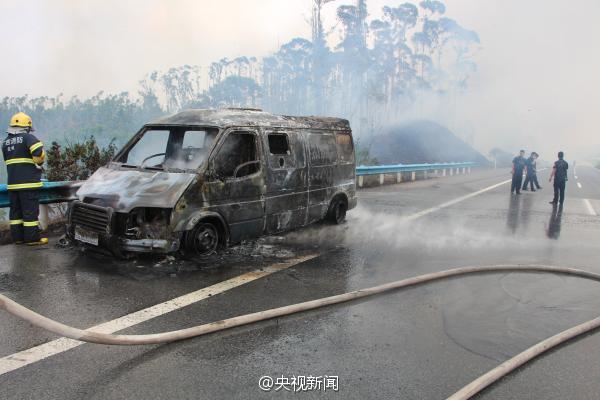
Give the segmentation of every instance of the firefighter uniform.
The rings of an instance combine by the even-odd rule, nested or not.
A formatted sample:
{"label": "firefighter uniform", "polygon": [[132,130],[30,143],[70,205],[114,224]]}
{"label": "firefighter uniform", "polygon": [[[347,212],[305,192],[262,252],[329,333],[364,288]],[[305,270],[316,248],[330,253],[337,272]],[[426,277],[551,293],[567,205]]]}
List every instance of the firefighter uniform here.
{"label": "firefighter uniform", "polygon": [[42,142],[29,132],[33,130],[31,118],[23,113],[19,113],[12,117],[8,131],[8,135],[2,145],[2,150],[7,169],[8,180],[7,185],[10,202],[10,228],[13,241],[17,243],[44,244],[48,242],[48,238],[40,238],[40,232],[38,219],[39,211],[39,190],[42,186],[41,177],[41,165],[44,161],[45,155]]}

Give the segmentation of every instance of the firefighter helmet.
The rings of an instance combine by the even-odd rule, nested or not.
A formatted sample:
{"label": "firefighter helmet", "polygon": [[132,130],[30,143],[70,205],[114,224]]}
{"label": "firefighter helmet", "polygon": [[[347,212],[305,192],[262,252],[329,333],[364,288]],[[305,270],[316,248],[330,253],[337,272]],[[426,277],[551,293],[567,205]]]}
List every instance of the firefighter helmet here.
{"label": "firefighter helmet", "polygon": [[13,127],[25,127],[32,128],[32,121],[31,117],[26,114],[22,112],[20,112],[14,115],[13,115],[10,121],[10,126]]}

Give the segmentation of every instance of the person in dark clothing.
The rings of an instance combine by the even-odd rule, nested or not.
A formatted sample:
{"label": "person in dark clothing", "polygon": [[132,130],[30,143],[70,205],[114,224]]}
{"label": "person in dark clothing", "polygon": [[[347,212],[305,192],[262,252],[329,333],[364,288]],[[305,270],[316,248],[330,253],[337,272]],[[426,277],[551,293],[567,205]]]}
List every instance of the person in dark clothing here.
{"label": "person in dark clothing", "polygon": [[526,186],[530,185],[532,193],[537,190],[533,187],[537,187],[537,189],[541,189],[537,177],[537,160],[539,156],[536,152],[532,152],[530,156],[526,161],[526,165],[527,171],[525,180],[523,184],[522,190],[528,190]]}
{"label": "person in dark clothing", "polygon": [[516,192],[516,194],[520,194],[522,184],[523,176],[523,172],[526,167],[526,159],[524,158],[525,152],[524,150],[521,150],[518,156],[515,157],[512,162],[513,166],[512,167],[512,175],[511,194]]}
{"label": "person in dark clothing", "polygon": [[10,211],[9,215],[11,235],[15,243],[26,243],[30,245],[43,245],[48,243],[48,239],[40,236],[40,232],[38,219],[39,213],[39,190],[42,186],[41,177],[41,166],[44,162],[45,154],[42,142],[32,134],[33,129],[31,117],[23,113],[17,113],[11,119],[8,134],[2,144],[2,151],[7,168],[8,178],[7,186],[10,203]]}
{"label": "person in dark clothing", "polygon": [[558,153],[558,160],[554,164],[552,172],[549,181],[550,183],[554,178],[554,199],[549,203],[554,205],[558,204],[563,205],[565,197],[565,193],[566,181],[568,180],[567,173],[569,168],[568,164],[564,159],[564,154],[562,151]]}

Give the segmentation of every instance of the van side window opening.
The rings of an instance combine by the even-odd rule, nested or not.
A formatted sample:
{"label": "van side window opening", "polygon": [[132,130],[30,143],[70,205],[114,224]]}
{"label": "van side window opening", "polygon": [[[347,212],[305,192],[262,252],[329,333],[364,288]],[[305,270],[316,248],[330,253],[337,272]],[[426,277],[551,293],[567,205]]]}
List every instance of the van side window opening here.
{"label": "van side window opening", "polygon": [[275,169],[282,169],[299,168],[303,167],[303,154],[300,158],[300,162],[297,166],[297,161],[298,151],[304,151],[302,143],[298,141],[297,132],[269,132],[267,136],[269,149],[268,158],[270,168]]}
{"label": "van side window opening", "polygon": [[338,154],[339,162],[344,163],[354,163],[354,150],[352,140],[352,138],[350,134],[346,132],[342,132],[340,133],[336,133],[336,139]]}
{"label": "van side window opening", "polygon": [[310,133],[308,136],[308,141],[310,153],[310,164],[313,166],[317,166],[332,165],[337,163],[337,151],[336,140],[333,134],[326,133]]}
{"label": "van side window opening", "polygon": [[286,134],[279,134],[272,133],[268,135],[269,148],[270,154],[277,155],[285,155],[289,154],[289,145],[288,138]]}
{"label": "van side window opening", "polygon": [[219,177],[226,178],[238,178],[254,174],[260,170],[260,166],[257,148],[256,135],[249,132],[234,132],[228,135],[215,158],[214,165],[215,171]]}

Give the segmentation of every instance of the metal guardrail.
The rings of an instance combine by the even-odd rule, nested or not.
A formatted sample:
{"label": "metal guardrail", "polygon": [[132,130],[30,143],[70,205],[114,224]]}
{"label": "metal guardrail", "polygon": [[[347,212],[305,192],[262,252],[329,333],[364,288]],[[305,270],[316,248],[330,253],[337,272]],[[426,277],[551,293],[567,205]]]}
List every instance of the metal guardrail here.
{"label": "metal guardrail", "polygon": [[[356,174],[359,178],[359,186],[362,186],[362,176],[390,174],[406,172],[433,171],[438,170],[442,171],[463,168],[469,168],[477,164],[473,162],[468,162],[464,163],[453,163],[396,165],[366,166],[358,166],[356,169]],[[40,204],[51,204],[71,201],[76,199],[76,192],[83,182],[63,181],[65,182],[49,182],[45,181],[40,191]],[[0,184],[0,208],[5,208],[10,206],[7,184]]]}
{"label": "metal guardrail", "polygon": [[[51,204],[71,201],[76,199],[75,193],[83,182],[76,182],[66,181],[64,182],[43,182],[43,186],[40,191],[40,204]],[[0,184],[0,208],[10,207],[9,195],[6,184]]]}
{"label": "metal guardrail", "polygon": [[469,168],[475,166],[476,162],[465,162],[461,163],[448,163],[426,164],[408,164],[390,165],[368,166],[358,166],[356,169],[356,175],[361,176],[398,173],[403,172],[407,172],[430,171],[463,168]]}

